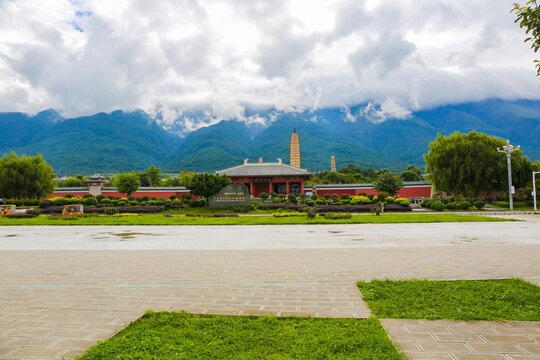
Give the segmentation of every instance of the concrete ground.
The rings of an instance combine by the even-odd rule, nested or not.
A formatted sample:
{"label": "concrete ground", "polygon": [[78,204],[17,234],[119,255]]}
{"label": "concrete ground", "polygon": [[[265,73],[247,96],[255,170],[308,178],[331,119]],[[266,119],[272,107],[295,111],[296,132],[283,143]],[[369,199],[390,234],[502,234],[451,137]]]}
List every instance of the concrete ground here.
{"label": "concrete ground", "polygon": [[[184,310],[196,313],[254,315],[265,314],[336,317],[368,317],[370,313],[355,285],[355,281],[385,278],[471,279],[521,277],[540,285],[540,216],[522,216],[523,222],[477,223],[258,226],[200,226],[0,227],[0,359],[71,358],[97,342],[110,336],[147,310]],[[406,320],[382,320],[392,339],[401,345],[411,359],[538,359],[540,355],[540,328],[537,323],[504,324],[487,322],[479,324],[451,323],[438,324]],[[510,337],[490,337],[485,334]]]}

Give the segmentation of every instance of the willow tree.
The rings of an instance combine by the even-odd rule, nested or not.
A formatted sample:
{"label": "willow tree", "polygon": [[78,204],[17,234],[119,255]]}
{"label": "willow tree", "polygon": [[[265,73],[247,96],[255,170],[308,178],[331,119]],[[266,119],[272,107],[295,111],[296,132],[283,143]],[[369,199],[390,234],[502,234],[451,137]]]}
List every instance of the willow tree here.
{"label": "willow tree", "polygon": [[0,197],[11,199],[37,199],[48,196],[53,193],[56,186],[54,179],[56,176],[53,172],[52,167],[45,162],[41,154],[34,156],[28,156],[24,155],[20,157],[13,152],[9,155],[5,154],[0,160]]}
{"label": "willow tree", "polygon": [[[426,164],[426,170],[433,185],[437,190],[455,193],[463,193],[469,196],[483,192],[498,191],[504,190],[507,185],[506,176],[507,172],[505,155],[496,151],[507,143],[502,139],[473,131],[467,134],[456,132],[448,136],[438,135],[435,141],[431,142],[429,152],[424,157]],[[524,157],[522,151],[515,151],[512,155],[512,177],[517,187],[524,186],[523,171],[530,166],[531,162]]]}

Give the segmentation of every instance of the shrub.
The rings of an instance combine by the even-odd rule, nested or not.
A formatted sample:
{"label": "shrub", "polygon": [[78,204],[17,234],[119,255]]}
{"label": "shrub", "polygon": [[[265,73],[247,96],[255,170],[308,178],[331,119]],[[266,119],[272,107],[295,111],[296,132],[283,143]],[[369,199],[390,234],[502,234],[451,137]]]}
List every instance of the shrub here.
{"label": "shrub", "polygon": [[408,200],[402,200],[404,201],[400,201],[399,204],[400,206],[404,206],[405,207],[410,206],[410,204]]}
{"label": "shrub", "polygon": [[320,198],[316,200],[315,203],[317,205],[325,205],[326,203],[327,202],[323,199],[320,199]]}
{"label": "shrub", "polygon": [[14,200],[13,203],[18,207],[23,206],[24,204],[24,200]]}
{"label": "shrub", "polygon": [[97,197],[96,195],[96,199],[99,201],[97,202],[101,202],[103,199],[107,198],[103,195],[99,195]]}
{"label": "shrub", "polygon": [[90,194],[86,194],[81,198],[87,198],[94,197],[94,196]]}
{"label": "shrub", "polygon": [[331,195],[330,194],[326,194],[322,197],[326,200],[330,199]]}
{"label": "shrub", "polygon": [[127,203],[131,206],[135,206],[139,205],[139,202],[138,202],[134,200],[135,201],[130,201]]}
{"label": "shrub", "polygon": [[173,205],[177,207],[181,207],[183,203],[183,201],[178,199],[174,199],[176,200],[172,200],[171,204],[172,202],[172,206]]}
{"label": "shrub", "polygon": [[263,193],[259,193],[261,194],[259,195],[262,200],[265,201],[267,200],[269,196],[266,192],[261,192]]}
{"label": "shrub", "polygon": [[478,200],[474,202],[474,205],[477,209],[481,210],[486,204],[485,202],[481,200]]}
{"label": "shrub", "polygon": [[173,208],[174,207],[172,203],[170,202],[166,202],[164,206],[165,209],[169,210]]}
{"label": "shrub", "polygon": [[89,197],[82,200],[83,205],[88,206],[94,206],[98,204],[98,200],[96,198],[92,197]]}
{"label": "shrub", "polygon": [[447,204],[446,207],[451,210],[456,210],[458,207],[458,203],[456,202],[451,202]]}
{"label": "shrub", "polygon": [[145,202],[146,202],[150,200],[150,197],[146,196],[142,196],[141,200]]}
{"label": "shrub", "polygon": [[430,208],[431,203],[434,201],[430,199],[424,199],[421,204],[421,207],[428,208]]}
{"label": "shrub", "polygon": [[99,200],[98,200],[100,204],[111,204],[112,202],[113,201],[107,198],[103,198]]}
{"label": "shrub", "polygon": [[386,199],[386,203],[389,204],[393,204],[395,203],[395,199],[392,197],[387,197]]}
{"label": "shrub", "polygon": [[119,206],[126,206],[127,202],[122,200],[120,201],[118,201],[117,204]]}
{"label": "shrub", "polygon": [[460,209],[465,210],[469,209],[471,207],[471,203],[468,201],[463,201],[458,204],[458,205]]}
{"label": "shrub", "polygon": [[303,209],[306,213],[308,218],[312,219],[315,218],[316,214],[316,210],[315,209],[311,207],[306,207],[308,208]]}
{"label": "shrub", "polygon": [[435,201],[430,204],[430,209],[434,210],[435,211],[443,211],[445,207],[443,203],[439,201]]}
{"label": "shrub", "polygon": [[167,202],[163,199],[161,198],[155,202],[155,205],[158,206],[164,206],[166,203]]}
{"label": "shrub", "polygon": [[51,206],[51,202],[46,200],[44,201],[39,202],[39,208],[43,209],[47,208]]}
{"label": "shrub", "polygon": [[277,197],[277,194],[276,193],[272,191],[272,192],[269,193],[270,197],[273,198]]}
{"label": "shrub", "polygon": [[308,198],[305,202],[306,205],[309,206],[313,206],[315,203],[313,200],[309,199]]}
{"label": "shrub", "polygon": [[308,215],[306,213],[298,212],[275,212],[274,214],[273,212],[273,217],[285,217],[300,216],[304,216]]}
{"label": "shrub", "polygon": [[127,197],[128,202],[135,201],[135,197],[131,195]]}
{"label": "shrub", "polygon": [[399,197],[395,199],[394,202],[399,204],[400,203],[403,201],[408,201],[407,199],[402,197]]}
{"label": "shrub", "polygon": [[292,194],[288,194],[287,197],[288,201],[293,204],[297,204],[298,202],[296,195],[295,195],[291,193]]}
{"label": "shrub", "polygon": [[373,215],[380,216],[382,212],[382,208],[378,207],[372,207],[370,210],[370,211]]}
{"label": "shrub", "polygon": [[37,216],[37,215],[29,213],[24,213],[26,214],[13,214],[3,216],[6,218],[11,218],[15,219],[20,218],[32,218]]}
{"label": "shrub", "polygon": [[274,203],[281,203],[281,199],[279,198],[272,198],[271,202]]}
{"label": "shrub", "polygon": [[37,216],[41,214],[42,210],[39,208],[33,208],[35,209],[30,209],[25,212],[28,214],[36,215]]}
{"label": "shrub", "polygon": [[345,195],[341,195],[340,197],[342,200],[346,200],[350,198],[350,195],[344,194]]}
{"label": "shrub", "polygon": [[103,213],[106,215],[110,215],[110,216],[118,214],[118,209],[116,208],[110,207],[106,207],[105,209],[104,207]]}
{"label": "shrub", "polygon": [[332,220],[339,219],[349,219],[353,216],[349,213],[326,213],[321,215],[327,219],[334,219]]}
{"label": "shrub", "polygon": [[64,195],[64,198],[69,199],[75,197],[71,194],[68,194]]}
{"label": "shrub", "polygon": [[317,194],[312,194],[310,198],[311,200],[315,201],[320,198],[319,197]]}

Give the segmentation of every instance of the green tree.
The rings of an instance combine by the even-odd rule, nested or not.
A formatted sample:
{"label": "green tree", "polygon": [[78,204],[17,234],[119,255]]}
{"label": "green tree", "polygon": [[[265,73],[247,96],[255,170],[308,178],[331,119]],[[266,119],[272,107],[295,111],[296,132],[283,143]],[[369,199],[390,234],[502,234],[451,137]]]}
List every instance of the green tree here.
{"label": "green tree", "polygon": [[189,189],[192,195],[197,195],[206,198],[215,194],[221,189],[232,182],[226,175],[221,175],[205,173],[201,173],[199,174],[194,174],[191,178],[189,182],[186,187]]}
{"label": "green tree", "polygon": [[61,183],[60,186],[65,187],[82,187],[86,186],[85,182],[79,178],[77,177],[69,177]]}
{"label": "green tree", "polygon": [[[516,2],[512,11],[516,13],[515,23],[519,22],[520,27],[525,29],[525,32],[527,36],[524,42],[531,42],[531,47],[536,54],[540,48],[540,9],[536,0],[529,0],[523,6]],[[540,60],[534,60],[537,71],[537,76],[540,76]]]}
{"label": "green tree", "polygon": [[360,173],[360,169],[356,166],[354,164],[350,163],[345,167],[340,170],[339,173],[346,174],[358,174]]}
{"label": "green tree", "polygon": [[162,186],[169,187],[177,187],[181,186],[180,179],[177,177],[168,177],[162,182]]}
{"label": "green tree", "polygon": [[195,174],[196,173],[184,170],[179,174],[180,182],[180,186],[188,187],[189,183]]}
{"label": "green tree", "polygon": [[140,184],[140,186],[144,187],[148,187],[152,186],[149,178],[147,173],[145,172],[138,172],[137,175],[138,173]]}
{"label": "green tree", "polygon": [[[506,144],[505,140],[473,131],[467,134],[456,132],[448,136],[438,135],[435,141],[431,142],[429,152],[424,157],[427,165],[426,170],[432,183],[437,190],[458,194],[462,193],[469,196],[482,192],[500,191],[507,188],[507,175],[506,154],[497,152],[497,148],[501,148]],[[511,156],[512,166],[512,179],[515,187],[523,187],[531,176],[526,174],[532,165],[523,155],[522,150],[512,152]]]}
{"label": "green tree", "polygon": [[52,167],[45,162],[41,154],[34,156],[25,156],[19,157],[13,152],[8,156],[6,153],[0,160],[0,197],[11,199],[37,199],[48,196],[53,193],[56,186],[54,179],[57,175],[53,173]]}
{"label": "green tree", "polygon": [[123,173],[117,174],[113,177],[112,184],[116,188],[118,192],[127,194],[129,197],[131,194],[139,189],[141,185],[140,181],[139,174],[135,172],[129,173]]}
{"label": "green tree", "polygon": [[375,189],[380,192],[387,192],[390,196],[394,196],[403,186],[403,182],[399,175],[396,174],[389,171],[384,171],[379,174],[374,182]]}
{"label": "green tree", "polygon": [[150,184],[150,186],[160,186],[161,182],[161,174],[160,169],[152,165],[145,172],[148,177]]}
{"label": "green tree", "polygon": [[409,165],[407,169],[408,170],[403,171],[400,175],[403,181],[422,181],[423,179],[422,177],[420,168],[416,167],[413,165]]}

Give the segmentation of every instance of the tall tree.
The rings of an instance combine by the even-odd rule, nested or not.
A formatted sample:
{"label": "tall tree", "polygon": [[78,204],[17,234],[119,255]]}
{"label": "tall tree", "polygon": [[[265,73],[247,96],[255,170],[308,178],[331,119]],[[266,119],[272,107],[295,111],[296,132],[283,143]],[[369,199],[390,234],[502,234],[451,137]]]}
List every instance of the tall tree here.
{"label": "tall tree", "polygon": [[160,186],[161,182],[161,174],[160,169],[152,165],[145,172],[147,175],[151,186]]}
{"label": "tall tree", "polygon": [[200,173],[192,176],[189,182],[186,187],[190,190],[191,194],[199,196],[206,198],[215,194],[221,189],[232,182],[226,175],[221,175],[205,173]]}
{"label": "tall tree", "polygon": [[394,196],[403,186],[403,182],[399,175],[395,173],[389,171],[385,171],[380,173],[377,177],[374,183],[375,189],[381,192],[387,192],[390,196]]}
{"label": "tall tree", "polygon": [[135,172],[129,173],[121,173],[117,174],[113,177],[112,184],[116,188],[118,192],[127,194],[129,196],[140,188],[140,183],[139,174]]}
{"label": "tall tree", "polygon": [[407,169],[400,174],[401,179],[404,181],[422,181],[423,179],[421,175],[421,171],[420,168],[416,167],[413,165],[409,165]]}
{"label": "tall tree", "polygon": [[78,177],[69,177],[61,183],[60,186],[65,187],[82,187],[86,186],[86,185],[83,180]]}
{"label": "tall tree", "polygon": [[[515,23],[519,22],[520,27],[526,29],[527,36],[523,42],[531,42],[531,47],[536,54],[540,48],[540,8],[536,0],[529,0],[523,6],[516,2],[512,11],[516,13],[516,18]],[[540,60],[534,60],[537,71],[537,76],[540,76]]]}
{"label": "tall tree", "polygon": [[[456,132],[448,136],[438,135],[435,141],[431,142],[429,152],[424,155],[430,180],[437,190],[455,193],[463,193],[469,196],[482,192],[499,191],[504,189],[507,185],[506,176],[507,172],[505,155],[496,151],[507,143],[504,140],[473,131],[467,134]],[[524,186],[526,178],[525,170],[530,168],[530,162],[522,155],[522,151],[518,150],[512,153],[511,157],[512,165],[512,178],[516,187]]]}
{"label": "tall tree", "polygon": [[51,166],[46,163],[40,154],[36,156],[25,156],[19,157],[13,152],[8,156],[6,153],[0,160],[0,197],[6,198],[27,199],[40,198],[45,197],[53,193],[56,186],[54,179],[56,177]]}

